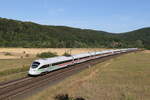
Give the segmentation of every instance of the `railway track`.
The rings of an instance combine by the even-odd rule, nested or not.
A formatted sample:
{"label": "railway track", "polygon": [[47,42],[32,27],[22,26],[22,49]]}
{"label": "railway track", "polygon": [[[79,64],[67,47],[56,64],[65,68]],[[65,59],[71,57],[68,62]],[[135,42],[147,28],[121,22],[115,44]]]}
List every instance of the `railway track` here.
{"label": "railway track", "polygon": [[49,73],[48,74],[36,77],[30,77],[26,76],[26,77],[11,81],[3,83],[0,83],[0,100],[11,100],[16,98],[20,96],[21,95],[33,90],[41,87],[44,86],[49,83],[54,83],[67,77],[88,67],[104,61],[118,56],[123,54],[125,53],[121,53],[121,54],[110,55],[108,56],[103,56],[100,58],[84,62],[84,63],[77,64],[63,69],[54,71]]}

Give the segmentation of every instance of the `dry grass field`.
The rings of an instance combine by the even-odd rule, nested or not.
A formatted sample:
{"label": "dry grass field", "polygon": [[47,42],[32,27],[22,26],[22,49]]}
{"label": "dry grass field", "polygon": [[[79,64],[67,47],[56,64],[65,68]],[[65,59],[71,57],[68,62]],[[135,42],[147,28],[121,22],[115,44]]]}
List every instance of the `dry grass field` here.
{"label": "dry grass field", "polygon": [[4,81],[11,80],[22,77],[27,75],[27,70],[28,70],[31,63],[35,58],[25,58],[23,59],[0,59],[0,82]]}
{"label": "dry grass field", "polygon": [[82,97],[86,100],[150,100],[150,53],[146,51],[142,51],[144,52],[132,53],[121,56],[117,58],[112,59],[96,65],[95,67],[92,67],[70,77],[59,83],[54,86],[50,87],[43,91],[27,99],[28,100],[54,100],[54,96],[62,94],[67,94],[72,97]]}
{"label": "dry grass field", "polygon": [[[55,52],[59,55],[61,55],[65,53],[65,52],[70,53],[71,51],[71,54],[77,54],[87,52],[94,51],[105,50],[101,48],[93,48],[95,49],[87,48],[0,48],[0,59],[12,59],[25,58],[32,58],[36,56],[38,54],[44,52]],[[27,56],[28,54],[28,57]]]}

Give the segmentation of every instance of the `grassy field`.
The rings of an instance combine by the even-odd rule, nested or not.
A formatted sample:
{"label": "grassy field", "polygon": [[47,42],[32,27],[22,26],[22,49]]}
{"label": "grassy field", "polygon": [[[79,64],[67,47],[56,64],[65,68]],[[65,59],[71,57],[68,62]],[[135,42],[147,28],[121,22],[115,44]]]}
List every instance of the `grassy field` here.
{"label": "grassy field", "polygon": [[11,80],[22,77],[27,75],[27,70],[28,70],[31,63],[35,58],[26,58],[24,59],[0,59],[0,82],[4,81]]}
{"label": "grassy field", "polygon": [[54,100],[54,97],[61,94],[67,94],[72,97],[81,97],[85,99],[86,100],[150,100],[150,52],[146,51],[142,51],[144,52],[133,53],[121,56],[117,58],[98,64],[94,67],[92,67],[83,71],[82,72],[70,77],[59,83],[54,86],[50,87],[43,91],[29,98],[26,99],[29,100]]}
{"label": "grassy field", "polygon": [[5,71],[3,70],[16,69],[22,67],[29,66],[33,60],[34,59],[36,58],[27,58],[29,59],[25,58],[27,59],[0,59],[0,72]]}

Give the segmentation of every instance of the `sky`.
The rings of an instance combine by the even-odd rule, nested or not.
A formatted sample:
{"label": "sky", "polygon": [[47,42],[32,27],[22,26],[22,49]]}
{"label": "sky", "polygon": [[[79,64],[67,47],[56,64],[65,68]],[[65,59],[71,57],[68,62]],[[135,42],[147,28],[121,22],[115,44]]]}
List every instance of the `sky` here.
{"label": "sky", "polygon": [[64,25],[67,26],[80,28],[85,29],[90,29],[99,30],[116,33],[131,31],[145,27],[150,27],[150,0],[0,0],[0,17],[24,21],[30,21],[41,24],[48,25],[56,25],[60,26]]}

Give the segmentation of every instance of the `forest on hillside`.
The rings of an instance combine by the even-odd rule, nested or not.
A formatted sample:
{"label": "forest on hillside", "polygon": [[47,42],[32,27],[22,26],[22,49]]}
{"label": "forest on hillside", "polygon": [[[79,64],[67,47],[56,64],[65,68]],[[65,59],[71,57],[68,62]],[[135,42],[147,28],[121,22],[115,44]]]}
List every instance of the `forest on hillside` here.
{"label": "forest on hillside", "polygon": [[24,22],[16,20],[1,18],[0,19],[0,47],[12,47],[39,48],[124,48],[131,47],[146,48],[150,48],[150,28],[145,28],[137,30],[130,32],[117,34],[100,31],[85,29],[74,28],[63,26],[58,26],[42,25],[31,22]]}

